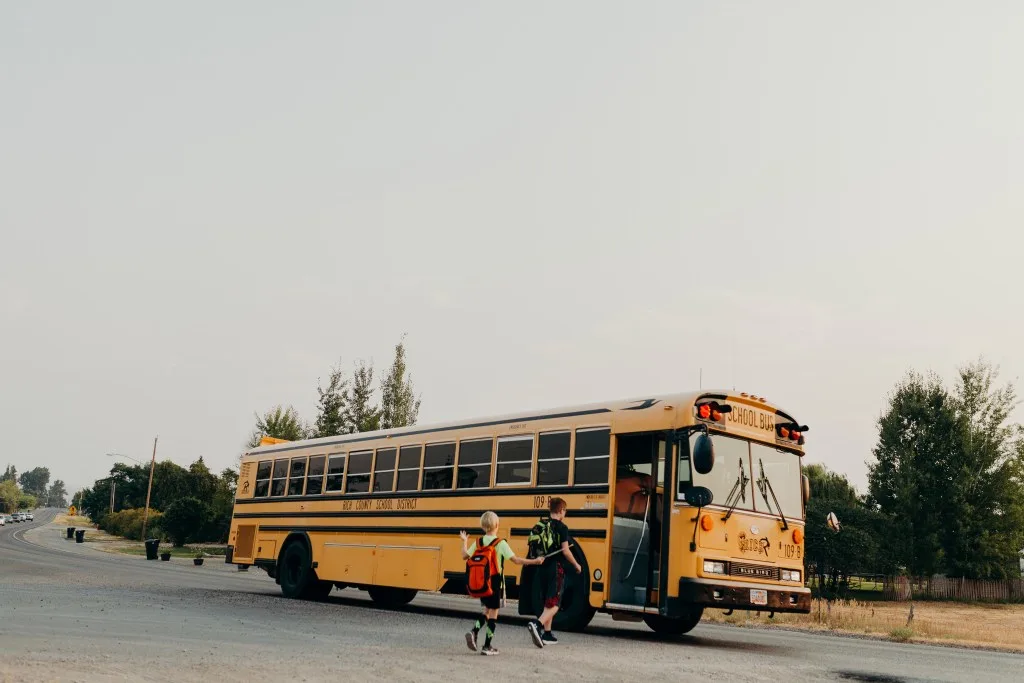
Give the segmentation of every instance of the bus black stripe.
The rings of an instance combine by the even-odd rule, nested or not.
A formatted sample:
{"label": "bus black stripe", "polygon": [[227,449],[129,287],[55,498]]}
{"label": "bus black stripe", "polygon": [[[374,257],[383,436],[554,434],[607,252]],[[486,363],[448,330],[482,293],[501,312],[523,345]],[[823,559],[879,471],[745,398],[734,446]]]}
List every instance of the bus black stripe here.
{"label": "bus black stripe", "polygon": [[[486,510],[394,510],[388,511],[376,510],[352,511],[311,511],[234,513],[233,517],[237,519],[282,518],[332,518],[355,517],[440,517],[479,518]],[[529,517],[540,516],[546,513],[546,509],[519,509],[517,510],[493,510],[500,517]],[[607,518],[610,513],[607,509],[589,509],[585,510],[569,510],[568,515],[569,519],[590,518]]]}
{"label": "bus black stripe", "polygon": [[546,495],[595,494],[608,493],[610,487],[606,484],[592,485],[511,488],[488,488],[455,490],[447,489],[415,491],[364,493],[358,494],[344,494],[340,493],[305,496],[289,496],[235,499],[235,505],[252,504],[268,504],[299,501],[308,502],[324,500],[334,501],[341,500],[385,499],[390,498],[430,498],[475,497],[491,498],[497,496],[522,495]]}
{"label": "bus black stripe", "polygon": [[[370,533],[393,534],[422,535],[456,535],[465,529],[461,527],[369,526],[261,526],[260,531],[280,532],[335,533]],[[602,539],[606,538],[606,531],[602,529],[578,529],[570,531],[570,536],[577,538],[591,538]],[[514,528],[510,531],[512,536],[528,536],[531,530],[527,528]]]}

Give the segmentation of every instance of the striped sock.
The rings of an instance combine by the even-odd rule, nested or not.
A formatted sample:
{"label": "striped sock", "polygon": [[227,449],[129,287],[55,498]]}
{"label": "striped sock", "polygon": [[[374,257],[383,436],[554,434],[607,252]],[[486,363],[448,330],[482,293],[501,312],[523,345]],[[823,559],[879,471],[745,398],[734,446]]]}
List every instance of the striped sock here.
{"label": "striped sock", "polygon": [[485,641],[485,647],[490,646],[494,633],[496,629],[496,620],[490,618],[487,622],[487,627]]}

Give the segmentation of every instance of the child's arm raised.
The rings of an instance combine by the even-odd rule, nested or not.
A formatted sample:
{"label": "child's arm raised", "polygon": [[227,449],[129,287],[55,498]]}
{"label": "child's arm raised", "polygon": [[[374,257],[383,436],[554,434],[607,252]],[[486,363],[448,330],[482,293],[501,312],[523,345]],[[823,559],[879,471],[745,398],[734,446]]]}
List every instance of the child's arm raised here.
{"label": "child's arm raised", "polygon": [[468,534],[464,531],[460,531],[460,537],[463,543],[462,550],[462,559],[467,560],[470,556],[468,541]]}

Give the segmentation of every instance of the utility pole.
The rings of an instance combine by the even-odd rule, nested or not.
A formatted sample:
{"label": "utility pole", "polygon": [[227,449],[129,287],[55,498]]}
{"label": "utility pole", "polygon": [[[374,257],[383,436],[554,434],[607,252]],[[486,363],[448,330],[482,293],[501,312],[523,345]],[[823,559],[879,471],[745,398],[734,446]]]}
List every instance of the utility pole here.
{"label": "utility pole", "polygon": [[111,478],[111,487],[110,510],[111,515],[114,513],[115,502],[116,480]]}
{"label": "utility pole", "polygon": [[153,476],[155,465],[155,457],[158,437],[155,437],[154,442],[149,479],[144,517],[142,529],[142,537],[145,542],[146,539],[146,529],[147,527]]}

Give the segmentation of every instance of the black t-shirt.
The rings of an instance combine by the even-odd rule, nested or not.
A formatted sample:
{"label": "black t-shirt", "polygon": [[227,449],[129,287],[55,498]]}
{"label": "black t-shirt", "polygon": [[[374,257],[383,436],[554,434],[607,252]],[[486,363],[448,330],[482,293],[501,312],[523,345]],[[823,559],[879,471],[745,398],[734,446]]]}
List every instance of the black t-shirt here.
{"label": "black t-shirt", "polygon": [[570,565],[561,551],[562,544],[565,542],[572,543],[568,527],[562,521],[552,519],[550,523],[555,542],[551,552],[555,554],[546,558],[544,564],[545,568],[552,567],[557,563],[561,563],[565,569]]}

